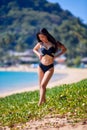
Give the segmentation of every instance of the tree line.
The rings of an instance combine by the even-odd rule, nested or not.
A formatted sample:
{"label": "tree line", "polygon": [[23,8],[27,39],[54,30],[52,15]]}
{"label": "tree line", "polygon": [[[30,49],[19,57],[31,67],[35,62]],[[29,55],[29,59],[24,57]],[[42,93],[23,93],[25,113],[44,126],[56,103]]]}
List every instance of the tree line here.
{"label": "tree line", "polygon": [[36,34],[40,29],[44,27],[48,29],[51,34],[58,40],[64,44],[67,48],[67,51],[66,56],[68,60],[67,61],[67,65],[74,64],[82,59],[80,58],[86,57],[87,55],[87,25],[83,23],[83,21],[79,18],[75,17],[72,13],[67,10],[63,10],[58,3],[55,4],[48,2],[45,0],[34,0],[36,1],[28,0],[12,0],[14,1],[8,0],[1,0],[0,3],[0,11],[1,15],[0,22],[0,55],[2,55],[2,57],[0,57],[0,60],[4,59],[5,56],[6,58],[6,53],[8,53],[8,50],[12,50],[20,52],[20,51],[24,51],[27,49],[33,48],[37,41],[36,40]]}

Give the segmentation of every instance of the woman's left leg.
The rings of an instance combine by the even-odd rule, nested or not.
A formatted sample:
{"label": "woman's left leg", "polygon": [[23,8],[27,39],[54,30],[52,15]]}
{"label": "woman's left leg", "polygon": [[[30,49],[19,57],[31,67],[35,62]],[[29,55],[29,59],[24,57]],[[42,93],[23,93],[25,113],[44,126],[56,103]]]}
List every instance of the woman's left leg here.
{"label": "woman's left leg", "polygon": [[46,87],[53,74],[54,70],[54,67],[51,68],[47,71],[45,73],[41,82],[40,96],[39,106],[40,105],[44,102],[43,101],[45,98],[46,91]]}

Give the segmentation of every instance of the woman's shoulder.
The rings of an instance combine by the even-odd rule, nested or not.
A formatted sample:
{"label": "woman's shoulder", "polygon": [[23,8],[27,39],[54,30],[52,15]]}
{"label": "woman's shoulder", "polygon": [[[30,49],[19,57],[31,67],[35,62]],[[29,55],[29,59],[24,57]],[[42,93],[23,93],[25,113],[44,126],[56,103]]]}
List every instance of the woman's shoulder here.
{"label": "woman's shoulder", "polygon": [[37,46],[41,48],[43,44],[42,42],[38,42],[37,45]]}
{"label": "woman's shoulder", "polygon": [[40,47],[44,46],[44,43],[43,42],[39,42],[37,43],[41,46]]}
{"label": "woman's shoulder", "polygon": [[42,42],[37,42],[37,45],[42,45]]}
{"label": "woman's shoulder", "polygon": [[37,42],[37,44],[42,45],[43,45],[43,42]]}

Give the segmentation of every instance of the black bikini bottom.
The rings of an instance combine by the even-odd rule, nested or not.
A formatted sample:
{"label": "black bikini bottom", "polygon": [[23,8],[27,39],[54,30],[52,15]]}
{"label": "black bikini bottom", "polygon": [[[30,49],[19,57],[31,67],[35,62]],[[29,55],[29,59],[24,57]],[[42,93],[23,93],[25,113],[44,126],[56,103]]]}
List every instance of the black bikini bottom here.
{"label": "black bikini bottom", "polygon": [[44,73],[50,69],[50,68],[54,67],[54,64],[46,65],[45,65],[40,62],[39,65],[42,70]]}

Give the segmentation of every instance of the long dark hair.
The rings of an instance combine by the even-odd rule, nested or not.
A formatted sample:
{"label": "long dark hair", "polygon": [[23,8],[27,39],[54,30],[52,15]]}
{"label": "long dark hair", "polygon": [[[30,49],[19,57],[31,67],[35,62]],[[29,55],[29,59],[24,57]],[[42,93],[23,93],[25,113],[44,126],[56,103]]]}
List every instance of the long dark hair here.
{"label": "long dark hair", "polygon": [[55,39],[47,30],[47,29],[44,28],[42,29],[36,34],[38,42],[42,42],[39,37],[39,34],[42,34],[46,36],[48,40],[49,41],[53,44],[55,45],[55,50],[56,52],[58,48],[57,43]]}

